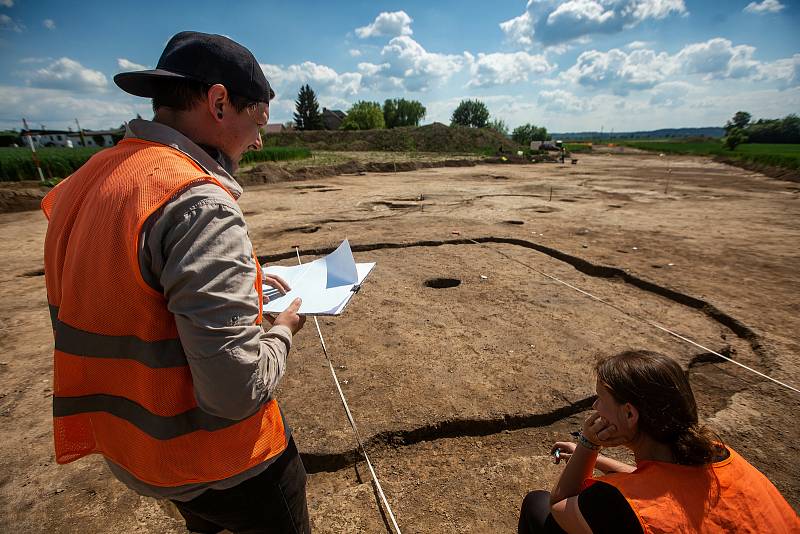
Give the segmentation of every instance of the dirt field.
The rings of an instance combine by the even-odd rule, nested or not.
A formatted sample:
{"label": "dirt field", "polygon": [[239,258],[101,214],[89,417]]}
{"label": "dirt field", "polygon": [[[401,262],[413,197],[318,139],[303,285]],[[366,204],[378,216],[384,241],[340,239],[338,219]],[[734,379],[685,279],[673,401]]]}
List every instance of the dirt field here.
{"label": "dirt field", "polygon": [[[241,200],[255,245],[264,260],[292,263],[291,245],[299,245],[308,261],[349,237],[359,261],[377,261],[377,267],[342,317],[320,321],[344,391],[403,533],[515,532],[519,504],[528,490],[551,487],[560,470],[547,455],[550,445],[576,429],[593,396],[592,363],[596,355],[631,347],[659,350],[673,355],[689,372],[704,421],[775,483],[796,509],[800,506],[798,412],[799,396],[538,274],[531,267],[569,282],[636,315],[644,316],[796,387],[800,384],[800,252],[800,187],[702,158],[608,154],[580,157],[578,165],[496,165],[331,177],[248,188]],[[36,212],[0,214],[0,329],[0,532],[183,532],[177,512],[168,504],[135,496],[112,478],[101,459],[91,458],[60,467],[53,462],[51,427],[51,338],[42,271],[43,216]],[[298,337],[278,396],[310,473],[308,495],[315,533],[387,532],[365,464],[356,460],[356,446],[311,323]],[[437,289],[424,284],[438,278],[459,280],[457,287]]]}

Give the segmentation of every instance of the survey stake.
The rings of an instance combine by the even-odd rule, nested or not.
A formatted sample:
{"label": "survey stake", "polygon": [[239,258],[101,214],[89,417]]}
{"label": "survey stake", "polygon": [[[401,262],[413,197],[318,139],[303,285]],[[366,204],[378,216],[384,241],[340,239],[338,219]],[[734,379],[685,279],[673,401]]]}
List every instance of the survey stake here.
{"label": "survey stake", "polygon": [[264,269],[265,273],[279,276],[287,282],[291,290],[283,296],[278,289],[265,285],[263,289],[264,296],[269,298],[263,309],[264,313],[277,314],[285,310],[295,298],[301,298],[303,302],[297,314],[309,316],[335,316],[340,315],[372,269],[376,263],[355,263],[348,240],[344,240],[335,251],[324,257],[305,264],[294,266],[270,266]]}

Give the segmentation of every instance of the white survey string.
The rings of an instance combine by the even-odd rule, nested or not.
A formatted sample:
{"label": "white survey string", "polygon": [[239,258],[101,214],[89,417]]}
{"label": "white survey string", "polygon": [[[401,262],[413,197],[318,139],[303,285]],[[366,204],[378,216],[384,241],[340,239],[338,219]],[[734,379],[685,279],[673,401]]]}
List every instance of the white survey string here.
{"label": "white survey string", "polygon": [[779,385],[795,392],[800,393],[799,389],[767,375],[763,373],[704,346],[661,325],[651,320],[632,313],[618,306],[577,287],[556,277],[542,271],[506,254],[501,251],[469,238],[466,239],[482,247],[486,248],[495,252],[510,260],[520,264],[548,278],[566,286],[590,298],[613,308],[620,312],[633,318],[639,320],[694,346],[706,351]]}
{"label": "white survey string", "polygon": [[[360,449],[364,457],[373,481],[382,501],[384,507],[390,519],[396,533],[401,534],[401,532],[391,508],[386,497],[364,446],[353,417],[342,390],[327,350],[323,336],[316,316],[313,317],[323,351],[346,414],[348,420],[354,432]],[[299,248],[295,247],[298,263],[302,264],[299,252]]]}

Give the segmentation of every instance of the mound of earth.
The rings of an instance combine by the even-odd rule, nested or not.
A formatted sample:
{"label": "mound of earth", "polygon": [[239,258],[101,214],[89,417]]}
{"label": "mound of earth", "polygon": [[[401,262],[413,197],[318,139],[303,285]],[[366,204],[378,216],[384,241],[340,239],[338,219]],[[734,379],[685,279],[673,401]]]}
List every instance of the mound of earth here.
{"label": "mound of earth", "polygon": [[[469,167],[477,165],[479,161],[472,159],[458,159],[453,158],[431,161],[346,161],[338,164],[322,165],[310,165],[288,169],[274,163],[262,163],[240,171],[235,175],[235,179],[243,186],[247,186],[323,178],[340,175],[359,174],[370,172],[405,172],[438,167]],[[51,188],[42,186],[37,182],[6,182],[0,188],[0,213],[6,213],[38,210],[42,200]]]}
{"label": "mound of earth", "polygon": [[320,150],[385,151],[456,152],[469,152],[488,149],[494,150],[513,151],[517,150],[516,144],[495,131],[485,128],[449,127],[439,122],[419,127],[407,127],[358,131],[332,130],[299,131],[268,134],[265,138],[265,146],[302,146]]}
{"label": "mound of earth", "polygon": [[755,162],[749,161],[743,159],[730,157],[718,157],[714,157],[715,161],[735,166],[751,171],[763,174],[767,176],[781,180],[796,182],[800,182],[800,170],[796,169],[792,169]]}
{"label": "mound of earth", "polygon": [[263,163],[238,173],[235,178],[243,186],[275,183],[287,181],[306,180],[340,175],[359,174],[370,172],[405,172],[428,168],[443,167],[468,167],[475,166],[478,162],[474,160],[462,159],[447,159],[438,161],[363,162],[351,161],[330,165],[313,165],[289,169],[270,163]]}
{"label": "mound of earth", "polygon": [[38,182],[33,181],[29,182],[5,182],[0,185],[0,213],[5,213],[38,210],[41,202],[50,188],[40,186]]}

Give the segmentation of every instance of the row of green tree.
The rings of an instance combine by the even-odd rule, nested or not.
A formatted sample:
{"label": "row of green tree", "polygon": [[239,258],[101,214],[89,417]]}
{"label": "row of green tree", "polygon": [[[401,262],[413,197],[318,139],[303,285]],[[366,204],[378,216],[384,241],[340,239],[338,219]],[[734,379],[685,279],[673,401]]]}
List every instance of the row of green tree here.
{"label": "row of green tree", "polygon": [[[346,130],[363,130],[402,127],[403,126],[419,126],[420,121],[425,117],[426,109],[419,101],[401,99],[387,99],[382,106],[378,102],[362,101],[357,102],[350,108],[340,128]],[[487,106],[479,100],[462,100],[453,112],[451,119],[451,126],[455,126],[492,129],[504,136],[508,137],[509,129],[506,123],[500,118],[491,119]],[[301,87],[295,104],[294,123],[298,130],[315,130],[324,128],[323,122],[315,94],[312,88],[307,84]],[[533,141],[545,141],[551,139],[546,128],[530,124],[526,124],[516,127],[511,134],[511,138],[519,144],[527,146]]]}
{"label": "row of green tree", "polygon": [[750,113],[743,111],[739,111],[725,124],[726,136],[725,143],[730,149],[742,143],[760,143],[793,144],[800,143],[800,118],[795,114],[791,114],[781,119],[760,119],[754,122]]}
{"label": "row of green tree", "polygon": [[408,126],[419,126],[420,122],[426,113],[426,109],[419,101],[401,99],[386,99],[382,107],[378,102],[362,101],[356,102],[349,110],[340,128],[344,130],[363,130],[389,128]]}
{"label": "row of green tree", "polygon": [[[509,133],[508,125],[500,118],[490,119],[490,114],[486,105],[479,100],[462,100],[453,112],[451,119],[451,126],[456,126],[482,128],[488,128],[496,131],[507,137]],[[534,141],[544,141],[552,139],[545,127],[540,127],[529,123],[516,127],[511,134],[511,138],[520,145],[528,145]]]}
{"label": "row of green tree", "polygon": [[[347,111],[347,115],[341,125],[340,129],[351,130],[361,130],[391,128],[406,126],[418,126],[426,113],[426,109],[419,101],[401,99],[387,99],[382,106],[377,102],[361,101],[357,102]],[[318,130],[324,128],[322,115],[313,89],[307,84],[300,88],[295,105],[294,121],[296,129],[303,130]]]}

